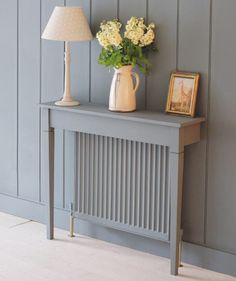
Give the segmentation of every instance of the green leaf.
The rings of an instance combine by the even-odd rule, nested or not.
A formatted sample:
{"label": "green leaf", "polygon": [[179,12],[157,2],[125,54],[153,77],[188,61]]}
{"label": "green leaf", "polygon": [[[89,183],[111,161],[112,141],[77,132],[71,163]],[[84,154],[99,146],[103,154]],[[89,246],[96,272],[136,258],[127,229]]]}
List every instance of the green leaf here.
{"label": "green leaf", "polygon": [[122,42],[121,46],[117,47],[113,46],[108,46],[107,49],[103,48],[102,49],[99,56],[98,61],[98,63],[107,67],[112,67],[119,68],[125,65],[130,65],[135,66],[136,64],[142,73],[147,74],[149,71],[150,62],[149,61],[145,54],[146,54],[147,51],[154,50],[154,45],[143,48],[139,46],[133,44],[132,41],[127,38],[124,38]]}

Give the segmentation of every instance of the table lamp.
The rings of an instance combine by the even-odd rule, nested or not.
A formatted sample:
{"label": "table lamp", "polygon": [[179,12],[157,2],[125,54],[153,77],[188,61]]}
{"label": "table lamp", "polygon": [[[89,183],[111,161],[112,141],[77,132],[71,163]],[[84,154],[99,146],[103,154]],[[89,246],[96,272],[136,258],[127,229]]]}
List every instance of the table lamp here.
{"label": "table lamp", "polygon": [[55,7],[53,12],[43,33],[41,38],[45,39],[59,41],[65,41],[65,87],[64,94],[62,100],[56,102],[55,104],[61,106],[74,106],[79,105],[79,101],[74,101],[71,95],[70,76],[70,47],[69,42],[74,41],[87,41],[92,40],[93,37],[88,23],[86,18],[81,7]]}

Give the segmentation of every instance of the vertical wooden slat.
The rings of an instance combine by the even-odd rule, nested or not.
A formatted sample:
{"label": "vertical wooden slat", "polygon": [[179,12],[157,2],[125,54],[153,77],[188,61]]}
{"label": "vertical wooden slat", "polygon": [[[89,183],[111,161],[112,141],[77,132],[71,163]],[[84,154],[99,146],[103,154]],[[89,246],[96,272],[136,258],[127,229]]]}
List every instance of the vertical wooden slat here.
{"label": "vertical wooden slat", "polygon": [[103,198],[104,194],[103,177],[103,172],[104,166],[103,168],[104,163],[103,150],[103,146],[104,140],[103,136],[99,136],[99,171],[98,169],[99,177],[99,216],[102,217],[103,215]]}
{"label": "vertical wooden slat", "polygon": [[[39,147],[40,133],[39,126],[40,122],[39,117],[40,117],[38,105],[40,101],[40,19],[40,1],[21,0],[23,1],[19,1],[19,21],[18,26],[19,34],[18,38],[19,42],[18,47],[19,48],[18,55],[18,122],[19,133],[18,134],[18,158],[19,184],[18,188],[20,197],[31,200],[40,201],[41,195],[40,191],[39,166],[40,162],[39,155]],[[6,28],[10,28],[8,24]],[[1,79],[3,78],[1,74]]]}
{"label": "vertical wooden slat", "polygon": [[[130,1],[124,0],[119,0],[119,10],[118,12],[119,16],[119,20],[122,22],[124,30],[125,25],[132,15],[134,15],[138,17],[146,17],[146,0],[128,0]],[[145,81],[145,76],[141,73],[137,67],[136,66],[135,71],[139,74],[140,78],[140,85],[137,91],[137,109],[141,109],[145,108],[146,104],[146,91],[145,89],[146,85]]]}
{"label": "vertical wooden slat", "polygon": [[145,209],[146,191],[146,144],[144,143],[142,143],[142,168],[141,172],[142,176],[141,187],[142,185],[141,197],[142,201],[141,202],[141,208],[142,212],[141,221],[141,227],[144,228],[145,226]]}
{"label": "vertical wooden slat", "polygon": [[64,169],[65,173],[64,174],[65,178],[64,195],[65,196],[64,200],[65,204],[65,207],[68,211],[70,208],[70,203],[74,201],[74,192],[76,188],[77,190],[77,181],[76,177],[77,177],[76,173],[78,172],[78,168],[76,167],[77,163],[77,157],[76,153],[77,151],[76,142],[77,136],[76,138],[76,133],[70,131],[65,134],[65,152],[64,157],[65,157],[64,161],[65,161],[64,165]]}
{"label": "vertical wooden slat", "polygon": [[76,132],[73,133],[75,134],[74,141],[74,188],[72,194],[72,201],[74,205],[73,204],[73,209],[74,211],[78,211],[79,209],[79,173],[79,154],[78,137],[78,133]]}
{"label": "vertical wooden slat", "polygon": [[135,207],[136,187],[136,179],[137,181],[136,174],[137,176],[136,169],[136,159],[137,155],[136,150],[136,144],[137,144],[134,140],[132,143],[132,173],[131,177],[132,183],[132,189],[131,198],[132,202],[131,206],[132,206],[131,212],[132,218],[132,225],[135,226],[135,211],[136,211]]}
{"label": "vertical wooden slat", "polygon": [[208,178],[206,194],[205,242],[211,247],[221,249],[236,254],[236,245],[235,241],[236,233],[236,224],[235,222],[236,208],[235,200],[236,196],[236,174],[235,170],[236,164],[236,151],[235,147],[236,141],[236,125],[235,110],[236,106],[235,83],[235,72],[236,58],[235,54],[236,44],[235,32],[236,20],[235,14],[236,6],[236,1],[228,0],[224,1],[214,0],[212,10],[212,46],[211,69],[211,80],[209,106],[210,107],[209,124],[208,164]]}
{"label": "vertical wooden slat", "polygon": [[147,155],[146,172],[146,190],[145,195],[146,193],[145,208],[145,213],[146,211],[145,218],[144,227],[148,229],[150,228],[149,221],[150,223],[150,214],[151,202],[150,198],[151,194],[151,144],[147,144],[146,147],[147,151]]}
{"label": "vertical wooden slat", "polygon": [[170,172],[169,163],[169,149],[170,148],[166,147],[166,158],[165,175],[165,181],[166,185],[165,186],[166,190],[165,197],[165,226],[164,233],[168,234],[169,233],[170,211],[170,175],[169,170]]}
{"label": "vertical wooden slat", "polygon": [[152,216],[151,218],[152,224],[151,228],[153,231],[156,230],[155,226],[156,208],[156,186],[157,188],[156,181],[156,175],[157,171],[156,160],[157,146],[155,145],[153,145],[152,158],[153,162],[152,160],[152,212],[151,210]]}
{"label": "vertical wooden slat", "polygon": [[[197,101],[197,114],[208,117],[208,82],[209,76],[208,72],[209,68],[210,31],[210,22],[211,12],[210,10],[211,0],[201,0],[197,1],[191,0],[180,0],[179,15],[179,43],[178,68],[184,71],[193,71],[201,73],[201,81]],[[201,132],[201,140],[197,145],[186,147],[185,152],[185,175],[184,180],[183,213],[184,240],[190,240],[196,243],[203,243],[204,239],[204,206],[206,171],[206,148],[207,144],[206,139],[206,127],[203,125]],[[191,47],[189,47],[189,42],[191,42]],[[190,12],[194,10],[194,14]]]}
{"label": "vertical wooden slat", "polygon": [[163,234],[165,231],[165,227],[166,219],[165,221],[166,212],[166,208],[165,204],[167,191],[166,188],[167,187],[166,184],[166,168],[167,162],[166,147],[163,147],[163,156],[162,167],[163,165],[162,174],[162,201],[162,220],[161,229]]}
{"label": "vertical wooden slat", "polygon": [[81,133],[81,164],[81,204],[83,212],[85,212],[85,164],[84,166],[85,160],[85,134],[83,133]]}
{"label": "vertical wooden slat", "polygon": [[161,146],[158,146],[158,151],[157,155],[158,159],[157,158],[158,163],[157,184],[157,206],[158,210],[156,218],[157,224],[156,222],[157,227],[157,231],[161,231],[160,227],[161,223],[161,160],[162,162],[161,153]]}
{"label": "vertical wooden slat", "polygon": [[116,210],[117,204],[116,200],[117,184],[117,140],[115,137],[113,140],[113,148],[112,146],[113,154],[112,160],[113,164],[113,169],[112,190],[113,190],[112,199],[113,218],[111,219],[116,220],[116,216],[117,214]]}
{"label": "vertical wooden slat", "polygon": [[156,23],[157,27],[157,37],[158,49],[161,51],[157,53],[155,52],[150,54],[149,58],[152,64],[150,74],[147,78],[147,109],[156,110],[164,110],[166,102],[166,97],[168,90],[170,72],[176,68],[176,55],[177,33],[177,20],[178,0],[148,0],[148,18],[150,22],[152,21]]}
{"label": "vertical wooden slat", "polygon": [[57,194],[54,199],[55,201],[55,206],[58,208],[63,208],[64,202],[64,155],[63,151],[64,143],[64,134],[63,130],[55,130],[55,171],[54,176],[55,190],[55,194]]}
{"label": "vertical wooden slat", "polygon": [[82,212],[82,198],[81,194],[82,188],[81,184],[82,184],[83,171],[82,162],[82,152],[81,148],[82,144],[81,145],[82,139],[81,133],[78,133],[78,203],[80,212]]}
{"label": "vertical wooden slat", "polygon": [[103,217],[106,218],[107,218],[108,200],[108,172],[109,174],[108,167],[108,137],[104,137],[103,149],[104,157],[104,162],[103,177],[104,183],[103,181],[104,189],[104,210]]}
{"label": "vertical wooden slat", "polygon": [[[109,93],[113,72],[108,70],[108,69],[101,65],[99,65],[97,61],[101,48],[97,40],[93,40],[91,46],[91,101],[98,103],[107,104],[108,102]],[[92,21],[91,25],[94,36],[99,29],[100,24],[104,19],[109,20],[107,19],[112,19],[117,17],[117,0],[92,0]]]}
{"label": "vertical wooden slat", "polygon": [[141,193],[142,193],[141,178],[142,180],[141,171],[141,165],[142,161],[141,157],[142,157],[141,153],[142,149],[142,145],[139,141],[137,144],[137,181],[136,185],[137,193],[136,204],[137,208],[136,215],[136,221],[138,226],[142,226],[140,224],[140,219],[142,216],[141,202],[142,198]]}
{"label": "vertical wooden slat", "polygon": [[94,215],[97,216],[98,216],[98,199],[99,195],[98,190],[98,176],[99,178],[98,171],[98,153],[99,155],[98,146],[98,137],[99,136],[95,135],[95,150],[94,167],[94,177],[95,175],[94,182],[94,212],[95,210]]}
{"label": "vertical wooden slat", "polygon": [[91,151],[90,156],[90,204],[91,202],[90,209],[90,214],[93,215],[94,213],[94,156],[95,152],[94,141],[94,135],[91,135],[90,146]]}
{"label": "vertical wooden slat", "polygon": [[85,163],[84,161],[85,169],[85,187],[84,191],[85,195],[85,210],[86,214],[89,214],[89,182],[90,178],[89,171],[89,164],[90,150],[89,152],[90,135],[86,133],[85,136],[85,144],[84,148],[85,152]]}
{"label": "vertical wooden slat", "polygon": [[127,189],[129,188],[127,184],[126,185],[126,180],[128,177],[128,167],[127,150],[127,140],[123,140],[123,153],[122,160],[123,158],[122,165],[123,169],[122,170],[122,196],[121,200],[122,208],[122,223],[124,223],[126,222],[127,210],[126,205]]}
{"label": "vertical wooden slat", "polygon": [[8,1],[1,2],[0,17],[0,32],[1,36],[0,53],[0,80],[2,96],[1,94],[0,113],[1,113],[0,124],[1,135],[0,156],[1,154],[0,163],[0,192],[16,196],[18,192],[17,187],[17,136],[17,83],[18,85],[17,76],[17,72],[18,36],[17,24],[18,14],[17,7],[18,9],[17,0],[10,0]]}
{"label": "vertical wooden slat", "polygon": [[126,184],[127,182],[127,195],[126,206],[127,214],[126,223],[130,224],[131,222],[131,212],[130,208],[131,202],[131,190],[132,174],[131,176],[132,167],[131,163],[132,159],[132,147],[130,139],[128,142],[128,148],[127,146],[128,152],[128,159],[127,157],[128,165],[127,169],[128,173],[127,178]]}
{"label": "vertical wooden slat", "polygon": [[113,171],[113,160],[112,162],[113,154],[113,148],[112,150],[113,142],[113,138],[109,138],[109,166],[108,164],[109,168],[109,182],[108,180],[109,184],[109,219],[112,220],[112,190],[113,190],[112,185],[113,181],[112,183]]}
{"label": "vertical wooden slat", "polygon": [[119,223],[121,220],[121,189],[122,171],[122,150],[121,152],[122,146],[122,140],[120,139],[118,139],[118,143],[117,152],[118,150],[117,161],[118,165],[116,177],[117,177],[117,194],[116,192],[117,200],[117,214],[116,219]]}

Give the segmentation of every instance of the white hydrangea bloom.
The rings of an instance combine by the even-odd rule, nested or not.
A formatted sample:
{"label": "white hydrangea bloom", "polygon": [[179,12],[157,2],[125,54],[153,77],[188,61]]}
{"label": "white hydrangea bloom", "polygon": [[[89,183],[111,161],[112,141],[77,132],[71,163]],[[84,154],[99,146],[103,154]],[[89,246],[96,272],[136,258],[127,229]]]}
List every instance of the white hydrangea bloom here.
{"label": "white hydrangea bloom", "polygon": [[[150,23],[147,27],[144,23],[144,18],[131,17],[126,26],[124,36],[125,37],[131,40],[133,44],[143,47],[150,45],[154,41],[155,37],[154,28],[155,30],[155,23]],[[110,21],[103,21],[100,25],[100,31],[96,35],[100,45],[106,49],[110,46],[122,47],[122,38],[120,32],[121,24],[117,19]]]}
{"label": "white hydrangea bloom", "polygon": [[127,22],[126,29],[124,36],[132,41],[133,44],[138,45],[141,47],[143,47],[149,45],[154,41],[155,37],[154,29],[156,24],[152,23],[147,26],[144,24],[144,20],[143,18],[131,17],[131,19]]}
{"label": "white hydrangea bloom", "polygon": [[113,45],[117,47],[121,44],[122,40],[122,38],[120,34],[121,23],[117,20],[112,20],[114,21],[105,21],[100,24],[100,29],[101,29],[96,35],[97,38],[99,42],[102,47],[106,48],[110,45]]}
{"label": "white hydrangea bloom", "polygon": [[151,29],[149,29],[143,36],[140,40],[140,47],[148,46],[149,45],[154,41],[155,37],[154,31]]}

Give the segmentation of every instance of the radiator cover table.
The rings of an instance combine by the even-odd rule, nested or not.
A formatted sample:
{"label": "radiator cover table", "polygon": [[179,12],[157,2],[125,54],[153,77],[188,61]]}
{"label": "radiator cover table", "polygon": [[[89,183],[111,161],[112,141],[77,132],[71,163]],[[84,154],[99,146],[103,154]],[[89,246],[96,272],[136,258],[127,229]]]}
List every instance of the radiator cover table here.
{"label": "radiator cover table", "polygon": [[146,111],[139,111],[131,113],[117,113],[108,111],[104,106],[90,104],[77,107],[59,107],[51,103],[41,103],[42,117],[42,148],[44,165],[42,181],[46,191],[47,219],[47,239],[53,239],[54,233],[54,129],[62,129],[75,132],[77,143],[76,152],[77,156],[76,167],[77,172],[74,181],[80,199],[73,204],[72,216],[110,227],[168,242],[170,243],[171,274],[178,275],[180,249],[182,195],[183,177],[184,147],[200,141],[200,127],[205,118],[193,118],[173,116],[162,113]]}

